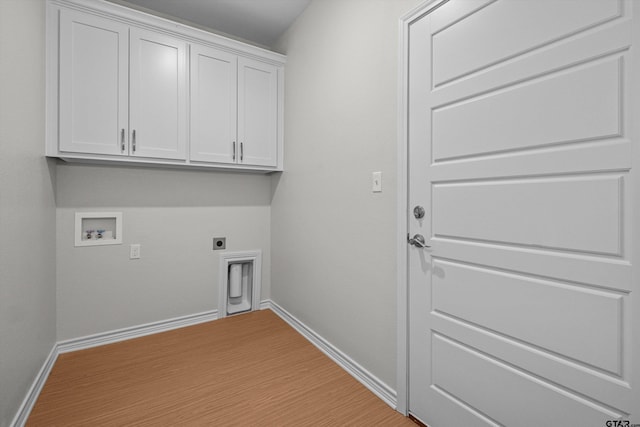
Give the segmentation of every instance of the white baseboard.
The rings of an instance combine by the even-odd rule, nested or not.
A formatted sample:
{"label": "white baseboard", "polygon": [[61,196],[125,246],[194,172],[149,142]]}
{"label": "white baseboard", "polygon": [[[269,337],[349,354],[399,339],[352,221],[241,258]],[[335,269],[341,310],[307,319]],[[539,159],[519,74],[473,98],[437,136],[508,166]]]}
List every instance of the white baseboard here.
{"label": "white baseboard", "polygon": [[395,391],[385,383],[364,368],[324,338],[303,323],[285,310],[272,300],[266,300],[261,303],[261,309],[265,308],[269,308],[330,358],[371,391],[390,406],[395,409],[397,404],[397,396]]}
{"label": "white baseboard", "polygon": [[24,426],[51,371],[58,356],[57,345],[55,343],[53,347],[35,378],[13,420],[9,425],[13,427],[22,427]]}
{"label": "white baseboard", "polygon": [[20,427],[24,426],[59,354],[89,348],[167,331],[218,319],[218,310],[209,311],[145,324],[68,340],[56,342],[35,379],[12,422],[10,427]]}
{"label": "white baseboard", "polygon": [[218,319],[218,309],[209,311],[145,324],[87,336],[63,341],[57,343],[58,351],[60,354],[117,342],[180,328]]}
{"label": "white baseboard", "polygon": [[272,304],[271,300],[267,299],[265,300],[261,300],[259,308],[260,310],[271,309]]}

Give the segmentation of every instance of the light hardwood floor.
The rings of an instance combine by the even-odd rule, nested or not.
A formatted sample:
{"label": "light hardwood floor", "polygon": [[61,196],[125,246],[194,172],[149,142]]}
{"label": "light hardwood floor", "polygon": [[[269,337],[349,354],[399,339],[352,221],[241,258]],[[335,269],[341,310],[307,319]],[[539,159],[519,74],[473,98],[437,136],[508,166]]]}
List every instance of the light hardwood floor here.
{"label": "light hardwood floor", "polygon": [[248,426],[417,426],[412,421],[393,410],[323,354],[270,310],[263,310],[113,344],[60,355],[27,422],[27,426],[167,426],[190,425],[225,426],[239,425]]}

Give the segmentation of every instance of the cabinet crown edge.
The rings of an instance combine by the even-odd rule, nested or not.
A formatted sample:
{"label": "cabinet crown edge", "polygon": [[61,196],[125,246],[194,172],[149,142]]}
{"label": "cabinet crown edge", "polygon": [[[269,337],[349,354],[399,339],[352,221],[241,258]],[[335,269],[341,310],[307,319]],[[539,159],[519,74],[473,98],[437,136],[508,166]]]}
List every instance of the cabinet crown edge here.
{"label": "cabinet crown edge", "polygon": [[62,8],[76,10],[97,15],[121,22],[131,26],[142,28],[169,35],[193,43],[203,44],[238,55],[269,63],[278,66],[284,66],[286,62],[286,56],[263,47],[240,41],[203,29],[194,27],[184,23],[172,20],[118,4],[100,0],[47,0],[47,8]]}

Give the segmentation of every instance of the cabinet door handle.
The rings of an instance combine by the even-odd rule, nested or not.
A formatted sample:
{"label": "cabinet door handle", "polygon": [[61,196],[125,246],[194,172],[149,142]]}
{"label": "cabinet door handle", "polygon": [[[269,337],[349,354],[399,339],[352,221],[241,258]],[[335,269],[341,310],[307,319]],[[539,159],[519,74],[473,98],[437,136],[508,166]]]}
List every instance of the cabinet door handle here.
{"label": "cabinet door handle", "polygon": [[136,131],[135,128],[132,132],[132,150],[134,154],[136,150]]}
{"label": "cabinet door handle", "polygon": [[232,160],[235,161],[236,159],[236,141],[233,141],[232,144],[233,152],[232,156]]}
{"label": "cabinet door handle", "polygon": [[125,128],[121,129],[121,151],[124,152],[125,150]]}
{"label": "cabinet door handle", "polygon": [[242,163],[243,159],[243,142],[241,142],[240,145],[240,160]]}

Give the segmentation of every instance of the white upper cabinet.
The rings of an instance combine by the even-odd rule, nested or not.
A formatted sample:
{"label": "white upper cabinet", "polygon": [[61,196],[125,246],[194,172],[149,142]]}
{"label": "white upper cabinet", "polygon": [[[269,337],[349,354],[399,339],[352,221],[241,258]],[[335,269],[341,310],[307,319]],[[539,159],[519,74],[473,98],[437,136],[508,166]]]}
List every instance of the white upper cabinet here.
{"label": "white upper cabinet", "polygon": [[245,58],[239,58],[238,97],[238,138],[240,142],[239,162],[244,164],[268,166],[273,166],[277,165],[278,113],[278,69],[272,65]]}
{"label": "white upper cabinet", "polygon": [[237,141],[237,56],[232,54],[211,48],[192,44],[190,57],[191,87],[191,129],[190,159],[196,161],[226,163],[236,163],[238,146]]}
{"label": "white upper cabinet", "polygon": [[130,155],[140,157],[148,157],[164,159],[186,159],[186,128],[187,124],[186,107],[187,86],[186,73],[186,42],[171,37],[132,27],[130,37]]}
{"label": "white upper cabinet", "polygon": [[191,45],[191,160],[253,166],[276,167],[278,163],[278,68],[270,64],[241,57],[207,47]]}
{"label": "white upper cabinet", "polygon": [[60,104],[59,119],[60,123],[59,134],[60,150],[65,152],[105,154],[118,156],[128,154],[124,139],[128,130],[128,39],[129,27],[118,22],[69,10],[62,10],[60,17],[60,86],[59,90]]}
{"label": "white upper cabinet", "polygon": [[124,155],[164,159],[186,159],[186,42],[164,35],[127,26],[119,22],[73,11],[61,10],[60,27],[60,151],[95,154]]}
{"label": "white upper cabinet", "polygon": [[46,155],[70,161],[110,162],[206,168],[239,169],[269,172],[282,170],[283,162],[282,110],[285,56],[101,0],[47,0],[47,132]]}

